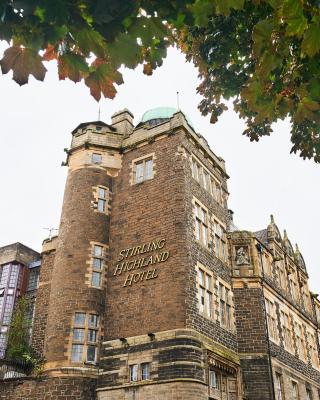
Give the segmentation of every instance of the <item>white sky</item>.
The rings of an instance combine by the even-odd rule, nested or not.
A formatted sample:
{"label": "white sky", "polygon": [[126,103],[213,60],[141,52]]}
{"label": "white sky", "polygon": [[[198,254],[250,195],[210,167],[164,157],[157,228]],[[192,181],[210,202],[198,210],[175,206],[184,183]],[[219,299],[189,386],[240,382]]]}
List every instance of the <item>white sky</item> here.
{"label": "white sky", "polygon": [[[163,66],[154,72],[152,77],[144,76],[140,67],[136,71],[124,70],[124,84],[118,88],[118,94],[114,100],[101,100],[101,119],[109,124],[112,113],[126,107],[134,114],[136,123],[146,109],[164,105],[176,107],[176,92],[180,91],[180,109],[191,118],[196,130],[205,136],[214,152],[225,159],[227,171],[230,175],[229,184],[230,197],[228,206],[235,212],[234,221],[239,228],[253,231],[266,228],[272,212],[281,232],[286,228],[293,247],[297,242],[307,264],[311,289],[320,293],[320,272],[318,259],[320,208],[320,166],[311,161],[303,160],[297,155],[290,155],[289,124],[284,121],[276,125],[274,134],[269,138],[265,138],[258,143],[252,143],[242,135],[244,124],[232,110],[228,111],[215,126],[209,123],[209,117],[203,118],[197,108],[201,98],[195,93],[198,84],[197,71],[176,49],[170,49]],[[67,169],[60,166],[65,159],[64,149],[70,146],[72,130],[81,122],[98,120],[98,106],[83,83],[75,85],[72,81],[59,82],[55,64],[51,62],[47,64],[48,71],[44,84],[31,77],[28,85],[20,87],[11,79],[11,73],[0,76],[1,153],[0,162],[0,247],[18,241],[39,251],[43,240],[49,233],[42,228],[58,227]],[[0,43],[0,57],[5,48]]]}

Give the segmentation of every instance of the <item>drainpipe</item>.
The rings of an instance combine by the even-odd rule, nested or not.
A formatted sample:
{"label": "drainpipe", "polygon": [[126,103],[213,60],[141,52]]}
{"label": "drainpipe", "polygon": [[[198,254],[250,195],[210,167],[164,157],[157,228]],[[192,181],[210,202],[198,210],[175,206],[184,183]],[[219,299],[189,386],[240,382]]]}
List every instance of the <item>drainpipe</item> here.
{"label": "drainpipe", "polygon": [[271,377],[272,390],[272,394],[273,400],[276,400],[274,382],[272,365],[271,356],[271,352],[269,334],[269,330],[267,318],[266,308],[265,304],[264,285],[265,274],[264,273],[264,266],[262,254],[263,254],[262,247],[260,243],[256,243],[256,248],[259,254],[262,270],[262,285],[261,283],[262,288],[263,306],[263,310],[265,321],[265,326],[267,338],[268,355],[269,361],[269,370]]}

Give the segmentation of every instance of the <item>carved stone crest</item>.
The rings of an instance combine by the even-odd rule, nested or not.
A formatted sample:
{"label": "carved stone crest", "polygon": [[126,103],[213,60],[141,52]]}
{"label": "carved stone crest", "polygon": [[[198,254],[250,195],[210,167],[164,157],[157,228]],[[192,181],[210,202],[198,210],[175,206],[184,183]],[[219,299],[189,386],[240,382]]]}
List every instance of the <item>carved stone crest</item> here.
{"label": "carved stone crest", "polygon": [[236,256],[235,261],[236,261],[236,265],[250,265],[250,263],[249,250],[247,246],[238,246],[235,248],[236,252]]}

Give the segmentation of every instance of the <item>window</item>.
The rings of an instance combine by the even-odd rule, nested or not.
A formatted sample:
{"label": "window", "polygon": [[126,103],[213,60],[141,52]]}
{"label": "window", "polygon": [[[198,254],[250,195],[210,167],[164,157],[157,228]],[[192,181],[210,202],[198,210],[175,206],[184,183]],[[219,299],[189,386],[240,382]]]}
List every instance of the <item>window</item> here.
{"label": "window", "polygon": [[292,381],[292,395],[293,395],[292,399],[295,400],[299,400],[299,393],[298,386],[297,382]]}
{"label": "window", "polygon": [[281,310],[282,333],[283,331],[284,345],[285,349],[292,351],[293,349],[293,336],[292,327],[289,314]]}
{"label": "window", "polygon": [[73,330],[72,337],[71,357],[71,361],[78,362],[95,362],[97,357],[97,347],[99,324],[99,319],[98,315],[94,314],[79,313],[75,313]]}
{"label": "window", "polygon": [[94,244],[93,246],[92,267],[91,286],[98,288],[102,288],[102,275],[104,264],[104,250],[103,246]]}
{"label": "window", "polygon": [[129,365],[130,382],[136,382],[140,380],[150,380],[151,378],[151,363],[149,362],[145,362],[140,364],[135,364]]}
{"label": "window", "polygon": [[130,382],[134,382],[138,381],[138,364],[134,364],[129,366],[130,374]]}
{"label": "window", "polygon": [[134,183],[139,183],[153,178],[153,159],[154,158],[150,157],[134,162]]}
{"label": "window", "polygon": [[297,322],[295,322],[295,328],[296,342],[298,353],[299,358],[303,360],[306,360],[306,354],[305,337],[303,325]]}
{"label": "window", "polygon": [[227,257],[226,244],[225,229],[216,221],[214,221],[214,232],[215,248],[215,252],[216,256],[222,260],[226,260]]}
{"label": "window", "polygon": [[220,321],[221,325],[222,326],[228,329],[232,329],[233,327],[233,307],[232,294],[230,289],[223,284],[224,283],[219,282],[218,285],[219,310]]}
{"label": "window", "polygon": [[276,317],[276,313],[275,306],[274,302],[273,302],[266,298],[265,301],[268,328],[269,330],[269,334],[270,338],[276,341],[278,341],[279,337],[278,333]]}
{"label": "window", "polygon": [[319,367],[319,359],[317,346],[316,342],[316,338],[314,334],[310,332],[308,332],[308,341],[310,354],[311,362],[312,366],[318,369]]}
{"label": "window", "polygon": [[199,164],[193,159],[192,160],[192,175],[195,180],[199,182],[200,180],[201,168]]}
{"label": "window", "polygon": [[213,317],[213,300],[212,302],[213,297],[212,292],[213,294],[213,282],[212,275],[204,270],[199,268],[198,271],[198,277],[199,307],[199,311],[203,314],[211,318]]}
{"label": "window", "polygon": [[283,395],[282,380],[282,376],[280,374],[276,373],[276,400],[283,400]]}
{"label": "window", "polygon": [[141,380],[149,380],[150,378],[150,363],[142,363],[141,366]]}
{"label": "window", "polygon": [[312,400],[312,393],[311,389],[308,389],[307,387],[306,392],[307,396],[307,400]]}
{"label": "window", "polygon": [[101,164],[102,162],[102,154],[94,153],[92,155],[92,163],[95,164]]}
{"label": "window", "polygon": [[38,288],[39,278],[40,271],[39,268],[33,268],[29,270],[29,275],[27,291],[29,291],[34,290]]}
{"label": "window", "polygon": [[108,196],[107,188],[102,187],[98,187],[98,194],[97,207],[99,212],[106,212],[107,200],[107,194]]}
{"label": "window", "polygon": [[211,194],[214,199],[221,205],[227,207],[227,193],[224,194],[221,185],[200,162],[196,161],[194,157],[192,157],[191,165],[192,167],[192,176],[200,185],[202,187]]}
{"label": "window", "polygon": [[283,261],[281,255],[278,253],[276,253],[276,257],[277,261],[275,261],[275,276],[277,284],[283,289],[287,287],[286,278],[286,274],[285,274]]}
{"label": "window", "polygon": [[72,347],[71,360],[75,362],[80,362],[82,361],[83,353],[83,345],[79,344],[73,344]]}
{"label": "window", "polygon": [[304,283],[301,288],[301,298],[303,307],[307,312],[311,310],[311,305],[310,301],[309,292],[308,288],[307,283]]}
{"label": "window", "polygon": [[209,370],[209,387],[213,389],[219,390],[221,386],[220,381],[220,374],[213,370]]}
{"label": "window", "polygon": [[195,203],[195,215],[196,235],[196,239],[203,244],[203,245],[208,246],[208,212],[197,203]]}

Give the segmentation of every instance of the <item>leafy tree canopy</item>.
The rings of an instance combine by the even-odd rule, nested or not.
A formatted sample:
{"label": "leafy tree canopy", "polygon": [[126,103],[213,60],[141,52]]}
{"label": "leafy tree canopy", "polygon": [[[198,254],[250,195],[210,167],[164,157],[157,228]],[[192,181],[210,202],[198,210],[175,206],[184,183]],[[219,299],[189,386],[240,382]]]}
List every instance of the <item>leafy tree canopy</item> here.
{"label": "leafy tree canopy", "polygon": [[303,158],[311,158],[320,163],[320,10],[318,0],[128,0],[0,0],[0,39],[8,41],[8,46],[0,62],[2,73],[13,71],[13,79],[21,85],[27,83],[30,73],[38,80],[44,80],[46,69],[42,61],[57,60],[59,79],[70,79],[75,82],[84,81],[97,101],[103,96],[113,98],[116,93],[116,86],[124,82],[119,71],[121,64],[131,69],[142,63],[144,74],[151,75],[154,69],[161,65],[169,45],[176,44],[199,69],[201,83],[198,89],[203,98],[199,106],[204,115],[210,114],[213,124],[226,108],[223,99],[233,99],[235,109],[248,126],[244,132],[253,142],[272,132],[271,123],[289,117],[292,125],[291,136],[293,152],[299,152]]}

